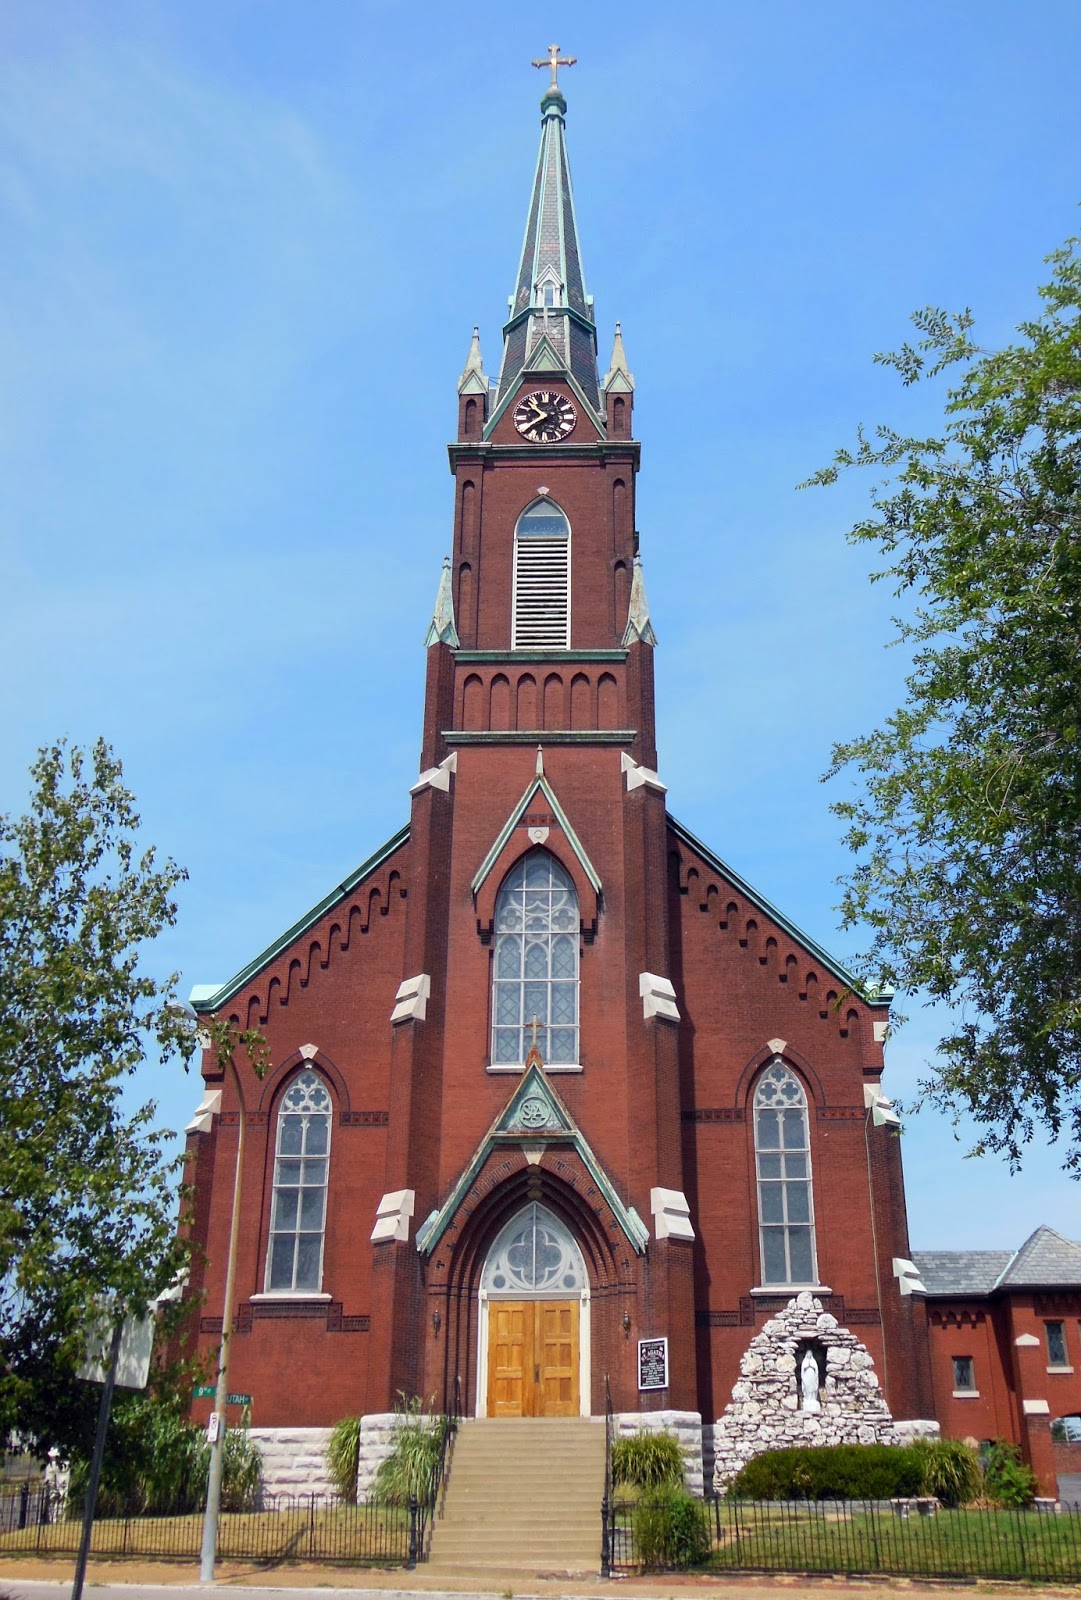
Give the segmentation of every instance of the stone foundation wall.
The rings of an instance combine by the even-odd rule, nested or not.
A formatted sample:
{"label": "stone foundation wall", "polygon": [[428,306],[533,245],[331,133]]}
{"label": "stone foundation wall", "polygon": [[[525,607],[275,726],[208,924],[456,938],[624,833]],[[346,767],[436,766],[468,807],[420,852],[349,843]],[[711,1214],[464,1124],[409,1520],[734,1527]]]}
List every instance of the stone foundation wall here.
{"label": "stone foundation wall", "polygon": [[[840,1326],[811,1293],[800,1293],[753,1338],[742,1359],[732,1399],[714,1428],[714,1484],[721,1492],[746,1462],[767,1450],[803,1445],[816,1446],[855,1443],[901,1443],[900,1438],[883,1398],[869,1351],[850,1331]],[[819,1392],[819,1411],[804,1408],[797,1365],[797,1347],[810,1342],[824,1355],[825,1381]]]}
{"label": "stone foundation wall", "polygon": [[392,1452],[397,1413],[391,1412],[366,1415],[362,1417],[359,1439],[357,1492],[358,1502],[364,1503],[369,1497],[376,1472],[381,1464]]}
{"label": "stone foundation wall", "polygon": [[683,1449],[685,1464],[684,1475],[687,1488],[693,1494],[702,1496],[705,1479],[703,1473],[703,1430],[701,1414],[694,1412],[664,1410],[641,1413],[618,1413],[613,1417],[617,1437],[625,1437],[640,1432],[665,1430],[675,1435]]}
{"label": "stone foundation wall", "polygon": [[331,1429],[324,1427],[283,1429],[251,1428],[251,1437],[262,1457],[265,1492],[269,1495],[293,1494],[297,1495],[330,1494],[334,1492],[327,1471],[325,1455]]}

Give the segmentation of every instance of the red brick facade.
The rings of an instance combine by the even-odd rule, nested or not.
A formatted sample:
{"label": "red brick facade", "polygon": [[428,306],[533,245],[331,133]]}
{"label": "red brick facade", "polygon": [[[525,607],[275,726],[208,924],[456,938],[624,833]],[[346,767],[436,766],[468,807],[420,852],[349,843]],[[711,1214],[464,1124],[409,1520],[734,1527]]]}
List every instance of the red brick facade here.
{"label": "red brick facade", "polygon": [[[583,1411],[601,1412],[607,1374],[616,1410],[670,1408],[719,1416],[750,1338],[793,1289],[762,1278],[752,1099],[762,1071],[781,1060],[807,1096],[819,1293],[867,1345],[895,1417],[942,1416],[950,1431],[1017,1432],[1006,1388],[989,1379],[976,1427],[942,1393],[937,1329],[933,1394],[923,1299],[902,1293],[894,1263],[909,1257],[899,1139],[891,1125],[876,1126],[864,1091],[881,1080],[883,1004],[856,995],[844,973],[672,820],[656,769],[651,629],[628,627],[637,552],[631,379],[626,373],[592,400],[572,371],[526,363],[494,392],[479,372],[479,349],[472,380],[461,388],[458,441],[449,448],[455,487],[451,587],[456,633],[429,644],[420,767],[408,828],[284,941],[200,1007],[263,1031],[275,1066],[262,1084],[249,1086],[230,1388],[251,1393],[259,1426],[328,1426],[343,1416],[390,1410],[399,1391],[445,1399],[460,1376],[467,1413],[486,1407],[481,1276],[488,1248],[510,1217],[534,1199],[558,1216],[580,1247],[589,1279]],[[539,839],[572,878],[579,901],[579,1040],[576,1068],[550,1077],[573,1130],[515,1139],[496,1128],[522,1073],[492,1066],[493,920],[498,886]],[[321,1287],[306,1294],[266,1293],[277,1118],[284,1090],[308,1066],[320,1075],[334,1103]],[[202,1295],[199,1346],[210,1362],[218,1341],[239,1115],[233,1081],[207,1053],[203,1071],[221,1106],[189,1138],[196,1187],[194,1295]],[[538,495],[560,507],[570,525],[570,647],[512,650],[516,523]],[[516,397],[540,390],[562,395],[577,411],[574,429],[554,443],[528,443],[514,423]],[[668,1337],[668,1388],[638,1390],[637,1340]],[[370,1241],[382,1196],[409,1193],[408,1237]],[[657,1227],[655,1190],[684,1196],[694,1239]],[[1006,1336],[989,1321],[963,1330],[990,1374]],[[641,976],[670,980],[678,1011],[648,1013]],[[400,984],[424,975],[426,1002],[392,1024]],[[538,746],[546,789],[530,798],[480,883],[476,876],[538,776]],[[566,315],[566,339],[588,340],[593,310]],[[439,1220],[436,1243],[417,1247],[433,1213]]]}

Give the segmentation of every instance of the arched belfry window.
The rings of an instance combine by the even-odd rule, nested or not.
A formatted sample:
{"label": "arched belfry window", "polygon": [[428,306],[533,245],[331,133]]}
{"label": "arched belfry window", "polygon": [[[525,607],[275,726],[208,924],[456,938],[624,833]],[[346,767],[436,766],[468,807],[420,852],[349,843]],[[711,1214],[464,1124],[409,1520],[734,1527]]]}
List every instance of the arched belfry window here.
{"label": "arched belfry window", "polygon": [[551,500],[544,498],[533,502],[520,516],[515,532],[514,558],[512,648],[568,648],[570,643],[570,525],[562,510]]}
{"label": "arched belfry window", "polygon": [[543,1205],[532,1203],[513,1217],[497,1237],[489,1251],[482,1277],[482,1287],[489,1295],[514,1297],[522,1295],[564,1297],[580,1294],[588,1288],[588,1277],[580,1248],[565,1225]]}
{"label": "arched belfry window", "polygon": [[532,1020],[538,1019],[537,1046],[545,1063],[566,1065],[578,1062],[578,1001],[579,907],[573,881],[557,860],[545,849],[535,849],[519,860],[506,877],[496,898],[493,982],[493,1065],[523,1064],[532,1041]]}
{"label": "arched belfry window", "polygon": [[267,1291],[288,1293],[318,1292],[321,1288],[332,1105],[327,1088],[317,1073],[307,1068],[292,1081],[282,1097],[277,1117],[274,1186],[266,1280]]}
{"label": "arched belfry window", "polygon": [[807,1099],[801,1082],[780,1060],[774,1060],[759,1078],[754,1097],[754,1125],[757,1167],[759,1222],[763,1284],[813,1284],[817,1281]]}

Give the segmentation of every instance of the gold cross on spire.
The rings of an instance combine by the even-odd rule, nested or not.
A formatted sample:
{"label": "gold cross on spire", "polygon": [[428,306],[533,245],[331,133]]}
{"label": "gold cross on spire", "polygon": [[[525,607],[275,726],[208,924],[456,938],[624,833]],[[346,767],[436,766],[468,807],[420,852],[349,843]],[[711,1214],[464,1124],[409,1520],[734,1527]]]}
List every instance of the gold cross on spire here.
{"label": "gold cross on spire", "polygon": [[532,63],[535,68],[551,67],[551,80],[550,89],[559,93],[558,72],[559,67],[568,67],[576,64],[576,57],[560,57],[558,44],[552,43],[549,47],[549,55],[545,58],[534,60]]}

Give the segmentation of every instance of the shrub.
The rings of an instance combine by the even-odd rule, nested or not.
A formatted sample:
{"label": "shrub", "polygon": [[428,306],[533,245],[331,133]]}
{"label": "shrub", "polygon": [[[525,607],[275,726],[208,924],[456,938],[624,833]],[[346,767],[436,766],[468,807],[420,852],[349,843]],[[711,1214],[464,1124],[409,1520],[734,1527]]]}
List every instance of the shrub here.
{"label": "shrub", "polygon": [[755,1500],[882,1499],[920,1494],[923,1478],[923,1452],[914,1446],[864,1445],[841,1445],[824,1447],[800,1447],[766,1452],[747,1463],[728,1487],[729,1496]]}
{"label": "shrub", "polygon": [[913,1446],[919,1453],[922,1465],[921,1494],[938,1497],[945,1506],[955,1507],[968,1503],[981,1495],[982,1477],[977,1450],[957,1439],[918,1439]]}
{"label": "shrub", "polygon": [[421,1503],[429,1503],[435,1494],[437,1473],[444,1440],[451,1425],[447,1416],[426,1414],[419,1396],[407,1401],[401,1394],[396,1413],[393,1450],[377,1469],[373,1485],[374,1497],[393,1505],[406,1505],[414,1497]]}
{"label": "shrub", "polygon": [[665,1486],[682,1488],[684,1481],[684,1461],[682,1449],[676,1437],[666,1430],[659,1431],[642,1429],[634,1434],[616,1439],[612,1449],[612,1472],[614,1485],[626,1484],[643,1490]]}
{"label": "shrub", "polygon": [[326,1452],[328,1474],[335,1490],[343,1499],[356,1501],[359,1458],[359,1440],[361,1420],[357,1415],[340,1419],[332,1429]]}
{"label": "shrub", "polygon": [[[256,1509],[262,1497],[263,1481],[262,1455],[251,1437],[248,1426],[229,1428],[225,1437],[221,1502],[221,1509],[225,1511],[244,1512]],[[200,1504],[205,1503],[205,1484],[209,1469],[209,1448],[203,1439],[201,1443],[201,1483]]]}
{"label": "shrub", "polygon": [[645,1567],[683,1568],[697,1565],[708,1559],[711,1553],[711,1543],[705,1506],[682,1488],[666,1485],[645,1490],[633,1509],[634,1536],[639,1559]]}
{"label": "shrub", "polygon": [[[183,1415],[178,1398],[162,1401],[147,1395],[124,1396],[111,1420],[98,1498],[98,1515],[106,1517],[132,1513],[182,1514],[198,1511],[205,1503],[210,1453],[202,1428]],[[227,1430],[223,1462],[222,1509],[250,1511],[258,1502],[262,1488],[262,1460],[246,1426]],[[72,1460],[68,1499],[70,1514],[79,1515],[88,1480],[88,1461],[82,1457]]]}
{"label": "shrub", "polygon": [[999,1439],[992,1442],[983,1455],[983,1496],[997,1506],[1027,1505],[1037,1493],[1038,1483],[1034,1474],[1024,1461],[1018,1445]]}

